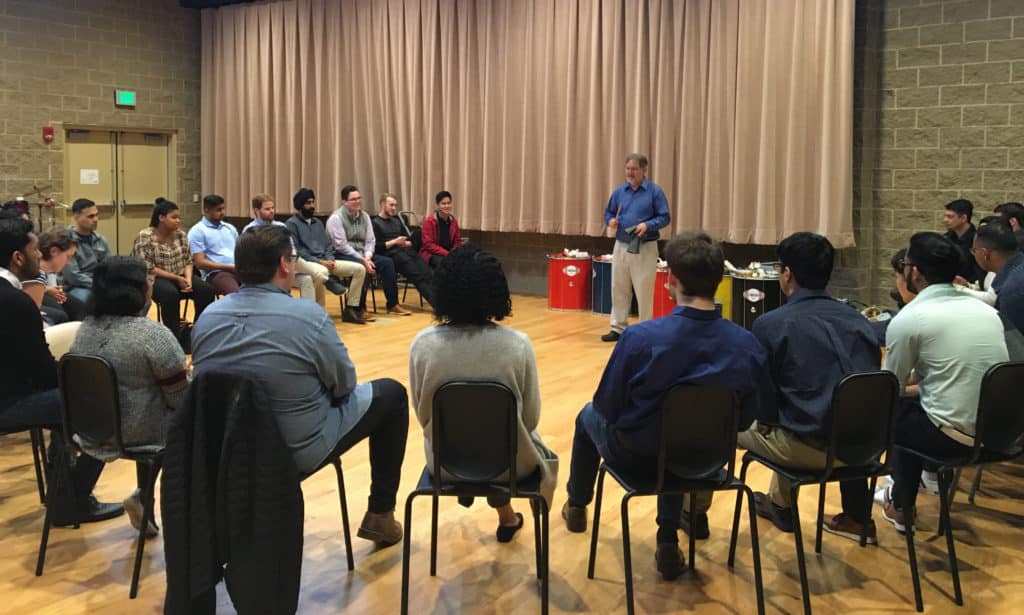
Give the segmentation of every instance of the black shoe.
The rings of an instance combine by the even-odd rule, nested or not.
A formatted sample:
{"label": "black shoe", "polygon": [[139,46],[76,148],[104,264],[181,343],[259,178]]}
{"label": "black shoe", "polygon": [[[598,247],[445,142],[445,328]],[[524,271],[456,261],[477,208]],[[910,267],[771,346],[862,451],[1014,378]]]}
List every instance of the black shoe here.
{"label": "black shoe", "polygon": [[567,500],[562,508],[562,516],[565,521],[567,530],[574,533],[584,533],[587,529],[587,516],[586,507],[580,507],[571,505]]}
{"label": "black shoe", "polygon": [[656,561],[657,569],[664,580],[671,581],[681,576],[685,569],[684,558],[676,543],[659,543],[656,548]]}
{"label": "black shoe", "polygon": [[336,295],[344,295],[349,289],[335,277],[330,276],[324,285],[326,289]]}
{"label": "black shoe", "polygon": [[602,336],[601,335],[601,340],[605,342],[616,342],[620,337],[620,333],[613,330],[608,333]]}
{"label": "black shoe", "polygon": [[[709,531],[708,518],[706,513],[697,513],[695,517],[695,522],[692,535],[697,540],[704,540],[709,538]],[[690,516],[688,512],[684,510],[680,513],[679,526],[688,536],[691,535]]]}
{"label": "black shoe", "polygon": [[781,531],[788,533],[794,532],[792,510],[788,508],[784,508],[774,504],[766,494],[755,492],[755,508],[758,515],[769,520]]}
{"label": "black shoe", "polygon": [[52,521],[53,525],[58,527],[69,526],[81,523],[87,523],[103,521],[117,517],[125,513],[123,505],[115,503],[102,503],[96,500],[95,496],[89,495],[84,504],[72,518],[60,513],[54,513]]}
{"label": "black shoe", "polygon": [[496,538],[498,542],[507,543],[511,541],[516,533],[523,527],[524,521],[523,515],[517,512],[518,523],[516,525],[512,526],[499,525],[496,531]]}
{"label": "black shoe", "polygon": [[361,318],[357,312],[352,308],[345,308],[342,313],[342,321],[348,323],[358,324],[363,325],[367,324],[365,320]]}

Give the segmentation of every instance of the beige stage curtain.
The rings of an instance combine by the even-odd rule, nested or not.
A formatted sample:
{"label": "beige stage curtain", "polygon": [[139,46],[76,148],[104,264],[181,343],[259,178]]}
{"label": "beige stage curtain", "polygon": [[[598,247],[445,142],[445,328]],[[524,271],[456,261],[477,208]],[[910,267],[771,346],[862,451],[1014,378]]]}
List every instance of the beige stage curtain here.
{"label": "beige stage curtain", "polygon": [[602,212],[612,189],[623,181],[623,157],[632,150],[646,153],[651,161],[649,176],[666,190],[672,213],[671,232],[702,227],[721,239],[741,243],[771,243],[796,230],[824,233],[838,246],[852,246],[852,97],[854,0],[283,0],[202,11],[202,155],[204,191],[222,193],[234,215],[248,215],[248,196],[266,190],[277,197],[280,212],[291,210],[291,196],[301,185],[316,189],[323,213],[336,208],[341,185],[358,184],[372,213],[380,192],[397,192],[403,208],[431,212],[434,192],[444,188],[454,192],[457,217],[467,229],[597,235],[603,232]]}

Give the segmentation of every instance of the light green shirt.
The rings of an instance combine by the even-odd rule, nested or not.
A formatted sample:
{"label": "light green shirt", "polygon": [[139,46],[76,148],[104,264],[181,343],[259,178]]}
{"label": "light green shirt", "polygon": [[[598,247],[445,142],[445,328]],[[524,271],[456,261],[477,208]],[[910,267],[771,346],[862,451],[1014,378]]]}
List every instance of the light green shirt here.
{"label": "light green shirt", "polygon": [[927,287],[893,319],[887,330],[885,368],[897,376],[902,391],[913,369],[919,382],[921,404],[928,417],[938,426],[949,426],[969,435],[974,435],[981,381],[985,373],[992,365],[1008,360],[1002,322],[994,308],[969,296],[956,292],[951,284],[934,284]]}

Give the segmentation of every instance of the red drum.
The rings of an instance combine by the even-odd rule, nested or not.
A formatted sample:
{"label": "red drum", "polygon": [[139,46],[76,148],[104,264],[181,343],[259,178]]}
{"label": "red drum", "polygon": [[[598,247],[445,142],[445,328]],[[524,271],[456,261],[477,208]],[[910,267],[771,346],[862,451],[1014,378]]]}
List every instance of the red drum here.
{"label": "red drum", "polygon": [[676,304],[672,298],[669,290],[668,279],[669,274],[667,267],[662,267],[658,266],[654,288],[653,309],[652,317],[657,318],[668,315],[674,308]]}
{"label": "red drum", "polygon": [[591,279],[592,273],[590,256],[582,257],[570,257],[557,253],[548,255],[548,306],[550,310],[567,311],[582,311],[590,309],[591,293]]}

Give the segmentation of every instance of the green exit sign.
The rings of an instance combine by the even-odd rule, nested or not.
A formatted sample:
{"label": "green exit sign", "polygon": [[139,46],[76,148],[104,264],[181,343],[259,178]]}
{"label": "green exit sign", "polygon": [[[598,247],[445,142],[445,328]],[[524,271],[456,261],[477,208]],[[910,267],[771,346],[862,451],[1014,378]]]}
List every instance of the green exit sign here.
{"label": "green exit sign", "polygon": [[123,108],[135,108],[136,104],[136,91],[116,89],[115,92],[115,106]]}

